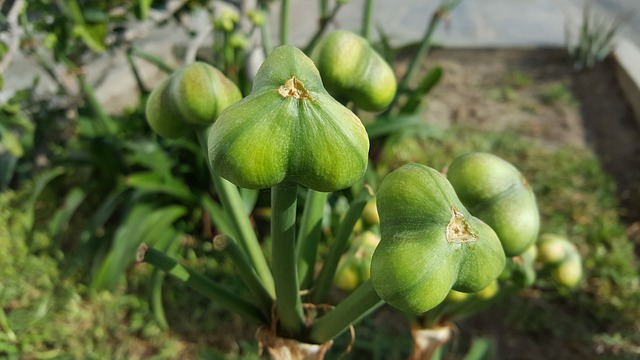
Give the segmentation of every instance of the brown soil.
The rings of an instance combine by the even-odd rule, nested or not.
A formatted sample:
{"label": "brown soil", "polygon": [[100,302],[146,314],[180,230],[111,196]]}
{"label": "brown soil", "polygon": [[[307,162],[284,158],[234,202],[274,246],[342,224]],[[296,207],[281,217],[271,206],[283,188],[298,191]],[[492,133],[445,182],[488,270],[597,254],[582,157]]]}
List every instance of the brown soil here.
{"label": "brown soil", "polygon": [[573,70],[563,49],[437,49],[429,54],[424,70],[437,64],[444,68],[443,79],[428,96],[428,107],[425,112],[428,120],[443,126],[459,123],[493,131],[513,130],[543,140],[551,146],[569,145],[574,146],[589,146],[597,153],[605,170],[617,180],[621,216],[630,223],[640,221],[640,126],[635,120],[631,109],[618,85],[615,77],[613,60],[608,60],[591,70],[578,73]]}

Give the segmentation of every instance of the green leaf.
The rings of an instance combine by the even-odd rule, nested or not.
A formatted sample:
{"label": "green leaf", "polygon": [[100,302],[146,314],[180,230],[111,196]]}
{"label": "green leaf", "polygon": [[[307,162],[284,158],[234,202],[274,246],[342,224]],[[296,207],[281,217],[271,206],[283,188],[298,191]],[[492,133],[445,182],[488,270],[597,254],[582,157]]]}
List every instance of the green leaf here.
{"label": "green leaf", "polygon": [[252,189],[240,188],[239,191],[247,214],[250,214],[253,210],[257,201],[259,193],[259,191],[257,190]]}
{"label": "green leaf", "polygon": [[220,233],[227,234],[234,234],[233,230],[233,226],[231,225],[227,214],[225,213],[220,205],[213,201],[210,196],[206,195],[201,197],[201,205],[208,213],[214,225]]}
{"label": "green leaf", "polygon": [[87,195],[87,191],[79,187],[74,187],[69,191],[65,197],[63,204],[55,213],[49,224],[49,232],[54,237],[58,235],[68,223],[71,218]]}
{"label": "green leaf", "polygon": [[128,176],[125,181],[126,185],[137,189],[144,192],[155,193],[162,193],[170,195],[186,201],[192,200],[193,196],[188,186],[181,181],[174,177],[166,177],[154,172],[138,172]]}
{"label": "green leaf", "polygon": [[64,169],[61,167],[55,167],[57,168],[50,169],[41,174],[36,178],[31,195],[25,203],[25,207],[26,211],[25,216],[26,220],[25,221],[26,226],[28,229],[32,229],[35,216],[35,208],[36,202],[38,198],[47,185],[53,180],[64,173]]}
{"label": "green leaf", "polygon": [[73,27],[72,33],[76,36],[80,38],[87,47],[96,52],[102,52],[105,50],[104,37],[106,34],[106,25],[101,23],[92,25],[86,24],[78,24]]}
{"label": "green leaf", "polygon": [[366,125],[366,129],[370,139],[381,137],[400,131],[404,131],[410,129],[415,129],[426,126],[424,121],[418,114],[408,114],[390,118],[377,118],[375,122]]}
{"label": "green leaf", "polygon": [[439,83],[442,77],[443,73],[442,67],[436,66],[427,73],[420,82],[418,86],[415,90],[411,92],[407,101],[405,105],[401,109],[401,113],[412,113],[416,111],[423,101],[426,94],[431,91],[432,88]]}
{"label": "green leaf", "polygon": [[181,235],[173,228],[173,223],[186,213],[186,208],[174,205],[158,208],[150,204],[138,204],[132,208],[123,224],[116,231],[112,247],[102,263],[91,284],[92,289],[107,289],[114,290],[121,281],[128,266],[134,262],[137,247],[143,242],[152,245],[158,242],[162,243]]}
{"label": "green leaf", "polygon": [[143,141],[139,142],[128,142],[125,147],[133,152],[126,157],[128,163],[132,165],[140,165],[165,176],[170,176],[175,163],[168,153],[162,149],[158,143],[151,141]]}
{"label": "green leaf", "polygon": [[18,158],[22,157],[24,154],[24,149],[18,137],[11,131],[0,131],[0,153],[6,151]]}
{"label": "green leaf", "polygon": [[153,0],[139,0],[138,3],[138,8],[140,16],[141,19],[145,19],[148,17],[149,9],[150,9],[153,2]]}
{"label": "green leaf", "polygon": [[6,188],[12,180],[18,160],[18,158],[9,152],[0,153],[0,191]]}
{"label": "green leaf", "polygon": [[484,337],[479,337],[481,338],[474,339],[468,352],[463,359],[466,360],[479,360],[492,359],[494,354],[493,353],[494,344],[492,340],[488,338]]}

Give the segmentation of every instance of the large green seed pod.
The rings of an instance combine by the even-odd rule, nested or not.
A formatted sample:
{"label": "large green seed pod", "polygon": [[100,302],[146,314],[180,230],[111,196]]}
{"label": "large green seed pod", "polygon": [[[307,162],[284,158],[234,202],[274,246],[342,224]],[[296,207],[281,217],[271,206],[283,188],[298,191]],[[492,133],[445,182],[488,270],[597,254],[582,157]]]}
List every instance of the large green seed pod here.
{"label": "large green seed pod", "polygon": [[313,62],[298,49],[292,46],[285,45],[274,50],[267,58],[258,71],[252,91],[246,98],[226,109],[211,128],[208,143],[211,164],[216,172],[238,186],[257,189],[270,187],[285,181],[292,181],[318,191],[336,191],[350,186],[363,176],[367,165],[369,143],[367,134],[359,118],[329,95],[324,88],[319,74]]}
{"label": "large green seed pod", "polygon": [[508,162],[492,154],[476,152],[462,155],[456,158],[448,168],[447,176],[461,200],[473,214],[491,226],[499,236],[507,256],[516,256],[527,250],[535,241],[538,235],[540,223],[540,218],[534,193],[526,180],[516,168]]}
{"label": "large green seed pod", "polygon": [[392,69],[386,62],[370,45],[364,38],[345,30],[337,30],[325,37],[314,50],[312,56],[322,76],[325,86],[330,93],[339,99],[347,99],[353,101],[356,106],[368,111],[379,111],[389,106],[395,95],[397,86],[395,75]]}
{"label": "large green seed pod", "polygon": [[419,164],[407,164],[387,175],[379,187],[377,201],[380,218],[381,241],[374,253],[371,268],[371,279],[375,290],[384,301],[401,310],[414,313],[422,313],[438,305],[452,289],[465,292],[481,291],[499,276],[505,266],[505,256],[498,237],[488,225],[471,215],[457,197],[455,191],[445,177],[435,170]]}
{"label": "large green seed pod", "polygon": [[221,112],[227,107],[242,98],[242,94],[236,85],[213,66],[203,63],[196,62],[178,70],[153,90],[148,99],[146,107],[147,119],[152,130],[163,137],[172,138],[178,138],[183,136],[195,129],[208,126],[213,123]]}

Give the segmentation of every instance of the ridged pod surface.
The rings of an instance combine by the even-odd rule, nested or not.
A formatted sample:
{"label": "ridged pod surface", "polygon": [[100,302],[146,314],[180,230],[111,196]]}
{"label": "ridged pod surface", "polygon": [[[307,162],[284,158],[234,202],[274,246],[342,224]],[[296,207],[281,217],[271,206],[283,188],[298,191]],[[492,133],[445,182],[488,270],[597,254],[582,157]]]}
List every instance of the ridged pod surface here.
{"label": "ridged pod surface", "polygon": [[397,87],[395,75],[392,69],[386,62],[370,45],[364,38],[345,30],[337,30],[325,37],[313,51],[312,57],[320,72],[326,88],[333,95],[339,99],[347,99],[353,101],[355,105],[364,110],[371,111],[379,111],[389,106],[395,95]]}
{"label": "ridged pod surface", "polygon": [[237,86],[214,67],[205,63],[196,62],[180,69],[175,72],[152,91],[147,101],[146,110],[148,122],[153,131],[164,137],[171,138],[179,138],[198,128],[206,127],[213,123],[222,111],[231,104],[241,99],[242,95]]}
{"label": "ridged pod surface", "polygon": [[444,300],[451,289],[466,292],[481,291],[499,276],[505,265],[505,256],[498,237],[488,225],[471,215],[457,197],[455,191],[445,177],[434,169],[418,164],[407,164],[387,175],[380,185],[377,195],[377,202],[380,219],[381,240],[373,255],[371,270],[371,279],[375,290],[384,301],[401,310],[413,313],[422,313],[434,307]]}
{"label": "ridged pod surface", "polygon": [[507,256],[516,256],[527,250],[535,241],[538,235],[540,224],[540,218],[535,196],[530,186],[518,169],[508,162],[497,156],[488,153],[477,152],[459,155],[448,167],[447,176],[463,204],[467,207],[472,214],[481,219],[494,229],[501,241]]}
{"label": "ridged pod surface", "polygon": [[258,189],[270,187],[285,181],[291,181],[318,191],[335,191],[351,186],[363,176],[367,166],[369,143],[368,136],[359,118],[329,95],[323,86],[319,73],[312,61],[298,49],[292,46],[285,45],[276,49],[267,57],[257,73],[251,93],[245,98],[226,109],[210,129],[208,144],[211,163],[215,171],[223,177],[241,187]]}

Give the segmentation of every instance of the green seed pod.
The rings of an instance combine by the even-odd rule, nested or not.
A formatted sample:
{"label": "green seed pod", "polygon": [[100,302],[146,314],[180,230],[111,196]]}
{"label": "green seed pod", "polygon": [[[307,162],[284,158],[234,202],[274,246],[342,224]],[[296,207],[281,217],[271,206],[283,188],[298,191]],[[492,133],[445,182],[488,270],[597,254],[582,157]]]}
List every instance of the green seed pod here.
{"label": "green seed pod", "polygon": [[195,129],[208,126],[214,122],[223,109],[242,98],[242,94],[235,84],[227,78],[217,69],[207,64],[197,62],[182,68],[175,72],[152,91],[148,99],[146,108],[147,118],[151,128],[161,136],[169,138],[178,138],[183,136]]}
{"label": "green seed pod", "polygon": [[578,285],[578,284],[582,278],[582,262],[581,257],[578,252],[571,251],[563,261],[552,269],[551,273],[553,278],[557,284],[563,287],[572,288]]}
{"label": "green seed pod", "polygon": [[569,240],[562,236],[554,234],[546,233],[540,235],[537,244],[538,251],[537,260],[546,265],[557,265],[567,258],[571,252],[578,252],[574,245]]}
{"label": "green seed pod", "polygon": [[492,154],[478,152],[466,154],[456,158],[448,168],[447,176],[461,200],[473,214],[491,226],[499,236],[507,256],[513,256],[518,255],[527,250],[535,241],[538,235],[540,219],[535,196],[528,183],[516,168],[506,161]]}
{"label": "green seed pod", "polygon": [[395,75],[392,69],[385,61],[370,45],[364,38],[345,30],[338,30],[325,37],[314,50],[312,57],[317,65],[327,90],[338,99],[347,99],[353,101],[355,105],[364,110],[371,111],[380,111],[388,106],[395,96],[397,85]]}
{"label": "green seed pod", "polygon": [[377,210],[376,202],[375,198],[373,198],[369,201],[368,201],[363,210],[362,217],[363,220],[369,225],[377,225],[380,223],[379,216]]}
{"label": "green seed pod", "polygon": [[372,255],[380,240],[378,235],[370,231],[365,231],[362,235],[358,236],[353,242],[349,250],[342,258],[336,272],[335,283],[339,288],[349,291],[353,290],[370,278],[370,268]]}
{"label": "green seed pod", "polygon": [[252,92],[245,98],[226,109],[211,128],[208,143],[211,164],[218,174],[241,187],[258,189],[270,187],[285,181],[292,181],[317,191],[336,191],[350,186],[362,177],[367,167],[369,143],[368,136],[359,118],[329,95],[324,88],[319,74],[312,61],[298,49],[292,46],[284,45],[274,50],[263,63],[256,75]]}
{"label": "green seed pod", "polygon": [[186,126],[176,107],[168,89],[171,78],[167,78],[150,93],[146,105],[146,113],[148,124],[155,133],[163,137],[173,139],[179,138],[187,135],[192,129],[188,126]]}
{"label": "green seed pod", "polygon": [[375,290],[384,301],[401,310],[414,313],[422,313],[438,305],[447,295],[451,289],[464,292],[478,292],[492,283],[501,273],[505,264],[505,256],[498,237],[490,227],[470,214],[457,197],[453,188],[446,178],[434,169],[419,164],[407,164],[387,175],[379,187],[377,202],[380,219],[381,241],[374,253],[371,268],[371,279]]}

